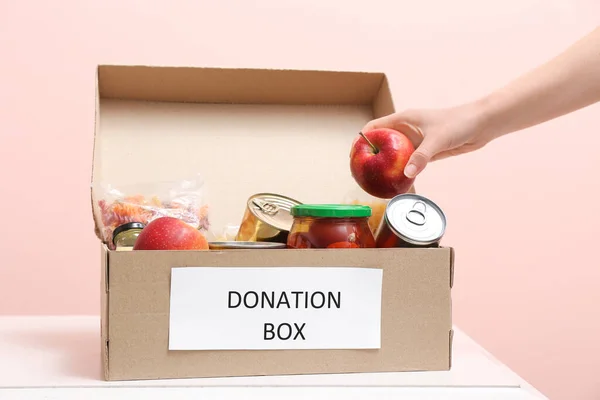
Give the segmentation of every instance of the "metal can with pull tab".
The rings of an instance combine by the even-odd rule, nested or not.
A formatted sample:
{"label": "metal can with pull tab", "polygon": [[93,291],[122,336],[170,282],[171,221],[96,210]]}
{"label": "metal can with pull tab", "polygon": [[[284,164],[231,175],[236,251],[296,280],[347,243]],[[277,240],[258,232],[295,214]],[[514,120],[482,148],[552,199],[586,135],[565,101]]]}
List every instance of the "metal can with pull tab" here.
{"label": "metal can with pull tab", "polygon": [[286,243],[288,235],[293,223],[293,218],[290,211],[293,206],[303,204],[296,200],[285,196],[269,193],[260,193],[252,196],[247,200],[246,208],[244,214],[240,227],[235,239],[237,241],[250,242],[271,242]]}
{"label": "metal can with pull tab", "polygon": [[380,224],[376,232],[376,248],[409,247],[438,247],[446,228],[446,216],[437,204],[423,196],[411,193],[407,193],[396,196],[389,201]]}

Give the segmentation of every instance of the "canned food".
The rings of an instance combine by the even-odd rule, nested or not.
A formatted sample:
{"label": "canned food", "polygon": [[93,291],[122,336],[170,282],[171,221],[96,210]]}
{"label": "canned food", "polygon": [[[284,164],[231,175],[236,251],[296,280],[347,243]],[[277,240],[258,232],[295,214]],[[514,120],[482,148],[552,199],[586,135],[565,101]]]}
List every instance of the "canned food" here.
{"label": "canned food", "polygon": [[223,241],[216,241],[214,242],[209,242],[209,249],[212,250],[237,249],[285,249],[286,245],[282,243],[270,242],[263,242]]}
{"label": "canned food", "polygon": [[293,222],[293,218],[290,212],[291,208],[296,205],[301,205],[298,201],[282,195],[267,193],[260,193],[252,196],[248,199],[243,218],[238,232],[235,239],[237,241],[270,242],[287,243],[287,238]]}
{"label": "canned food", "polygon": [[445,233],[446,223],[446,217],[442,210],[432,201],[422,196],[416,194],[406,193],[397,196],[390,200],[386,208],[384,215],[376,233],[376,247],[381,248],[406,247],[438,247],[441,239]]}
{"label": "canned food", "polygon": [[134,222],[130,222],[119,226],[114,230],[113,235],[113,245],[116,251],[127,251],[132,250],[139,235],[144,227],[144,223]]}

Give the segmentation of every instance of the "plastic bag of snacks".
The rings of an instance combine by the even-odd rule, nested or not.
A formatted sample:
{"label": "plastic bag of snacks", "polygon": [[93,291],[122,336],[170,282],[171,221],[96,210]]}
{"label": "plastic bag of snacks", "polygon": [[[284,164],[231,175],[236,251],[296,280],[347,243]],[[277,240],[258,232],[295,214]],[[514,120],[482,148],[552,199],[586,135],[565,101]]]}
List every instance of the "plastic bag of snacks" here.
{"label": "plastic bag of snacks", "polygon": [[219,231],[214,230],[211,232],[209,232],[209,238],[215,241],[234,241],[237,235],[240,228],[240,224],[235,224],[229,223],[231,224],[226,224],[224,228]]}
{"label": "plastic bag of snacks", "polygon": [[178,218],[206,234],[210,227],[208,206],[205,201],[204,184],[202,179],[197,177],[188,180],[147,183],[119,186],[103,183],[99,183],[95,189],[97,206],[100,215],[98,225],[103,242],[107,244],[110,249],[114,249],[112,239],[114,230],[121,225],[131,222],[139,222],[145,225],[157,218],[167,216]]}

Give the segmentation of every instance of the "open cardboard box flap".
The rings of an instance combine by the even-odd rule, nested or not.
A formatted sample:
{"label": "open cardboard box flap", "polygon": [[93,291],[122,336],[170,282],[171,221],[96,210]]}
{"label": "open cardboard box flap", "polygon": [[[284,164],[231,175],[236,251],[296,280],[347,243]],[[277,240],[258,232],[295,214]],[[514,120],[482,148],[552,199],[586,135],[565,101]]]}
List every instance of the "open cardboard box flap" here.
{"label": "open cardboard box flap", "polygon": [[[454,252],[451,248],[427,249],[363,249],[331,252],[316,250],[270,250],[190,252],[112,252],[102,245],[102,333],[105,376],[108,380],[308,373],[362,372],[449,369],[452,330],[450,289],[452,285]],[[93,159],[92,200],[97,236],[101,219],[98,207],[102,183],[118,186],[147,182],[179,181],[197,173],[202,176],[212,229],[217,232],[228,224],[240,224],[248,196],[262,192],[281,193],[305,203],[339,203],[356,185],[350,174],[349,155],[352,142],[367,121],[394,112],[394,104],[386,75],[382,73],[286,70],[128,66],[103,66],[97,68],[96,123]],[[383,269],[382,318],[382,348],[376,351],[364,350],[203,351],[174,353],[168,351],[170,268],[176,266],[358,266]]]}
{"label": "open cardboard box flap", "polygon": [[205,185],[205,196],[210,208],[210,221],[215,230],[219,230],[227,224],[238,224],[242,218],[246,199],[254,193],[267,192],[282,193],[303,202],[326,202],[339,203],[350,190],[357,187],[350,175],[349,156],[351,144],[364,124],[373,118],[393,112],[394,108],[386,76],[381,73],[282,70],[116,66],[99,66],[97,80],[96,129],[93,163],[93,207],[96,224],[100,223],[97,202],[100,183],[118,187],[143,182],[178,181],[199,174]]}

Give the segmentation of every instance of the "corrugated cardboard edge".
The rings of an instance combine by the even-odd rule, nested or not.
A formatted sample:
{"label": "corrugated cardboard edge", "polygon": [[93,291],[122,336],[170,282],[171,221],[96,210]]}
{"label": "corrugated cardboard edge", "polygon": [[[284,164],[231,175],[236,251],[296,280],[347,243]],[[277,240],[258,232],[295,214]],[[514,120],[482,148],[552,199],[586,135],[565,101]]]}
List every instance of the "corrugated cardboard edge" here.
{"label": "corrugated cardboard edge", "polygon": [[452,290],[454,283],[454,268],[455,256],[455,252],[454,248],[450,247],[450,287]]}
{"label": "corrugated cardboard edge", "polygon": [[454,332],[452,328],[449,333],[449,366],[448,370],[450,370],[452,369],[453,357],[452,350],[453,352],[453,340]]}
{"label": "corrugated cardboard edge", "polygon": [[[380,80],[384,73],[352,70],[269,68],[247,68],[220,66],[132,65],[102,64],[97,68],[100,79],[99,87],[102,98],[187,103],[234,104],[356,104],[367,105],[373,102],[375,91],[371,92],[369,98],[362,96],[358,97],[344,89],[353,87],[346,84],[340,85],[339,77],[343,75],[359,79]],[[219,94],[215,95],[215,85],[210,84],[206,95],[197,96],[203,91],[203,85],[196,81],[197,74],[211,75],[212,82],[221,80],[225,82],[232,81],[233,86],[226,85],[218,90]],[[309,91],[320,90],[322,94],[328,93],[328,100],[304,103],[308,98],[302,93],[307,87]],[[261,92],[257,86],[267,83],[270,88],[265,92]],[[283,97],[273,94],[283,89],[282,82],[287,94]],[[303,88],[297,86],[307,78],[309,85]],[[322,82],[315,85],[314,78]],[[322,88],[324,84],[328,89]],[[374,90],[375,85],[370,85]]]}
{"label": "corrugated cardboard edge", "polygon": [[391,92],[389,80],[387,74],[383,73],[383,77],[380,84],[378,91],[375,97],[372,101],[372,112],[375,118],[380,118],[387,115],[394,113],[396,111],[394,103],[394,98]]}
{"label": "corrugated cardboard edge", "polygon": [[[451,290],[454,284],[454,272],[455,252],[454,248],[450,247],[450,271],[449,284]],[[449,371],[452,367],[453,355],[453,338],[454,332],[451,327],[449,334]],[[453,320],[452,313],[453,308],[452,305],[452,297],[450,294],[450,307],[451,321]]]}
{"label": "corrugated cardboard edge", "polygon": [[101,295],[101,356],[102,368],[105,380],[109,380],[109,337],[108,324],[109,320],[108,316],[109,312],[109,253],[107,248],[105,245],[101,245],[101,289],[100,287]]}
{"label": "corrugated cardboard edge", "polygon": [[99,67],[97,66],[95,70],[94,83],[95,81],[95,101],[94,124],[94,131],[92,151],[92,169],[90,183],[90,196],[92,217],[94,221],[94,231],[98,239],[102,241],[102,237],[99,226],[101,226],[98,215],[94,210],[95,206],[94,191],[93,189],[95,158],[97,142],[97,134],[99,130],[100,119],[99,115],[100,111],[100,103],[99,80]]}

